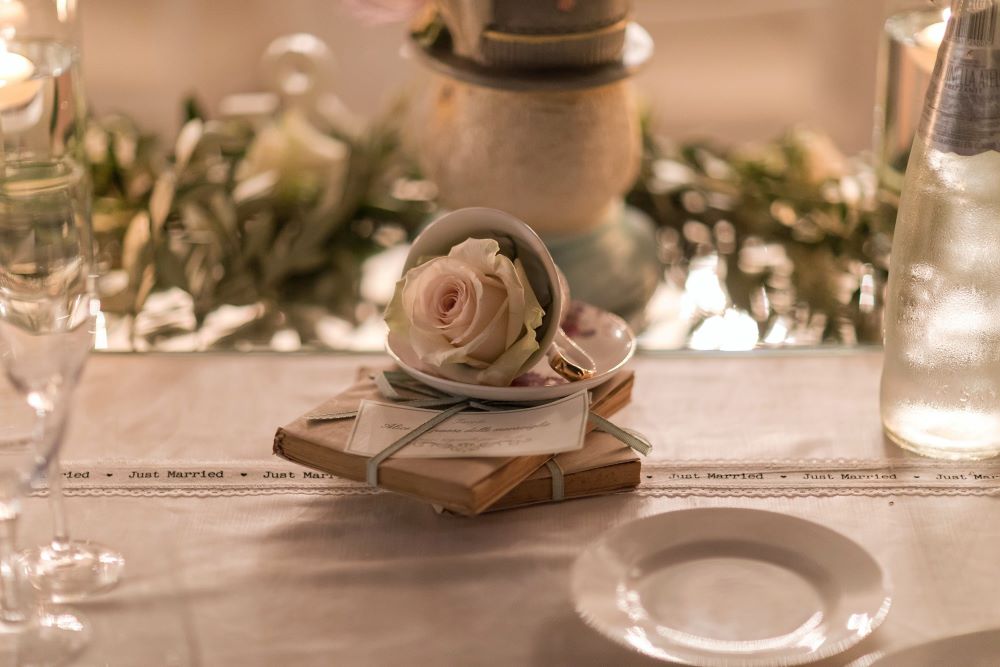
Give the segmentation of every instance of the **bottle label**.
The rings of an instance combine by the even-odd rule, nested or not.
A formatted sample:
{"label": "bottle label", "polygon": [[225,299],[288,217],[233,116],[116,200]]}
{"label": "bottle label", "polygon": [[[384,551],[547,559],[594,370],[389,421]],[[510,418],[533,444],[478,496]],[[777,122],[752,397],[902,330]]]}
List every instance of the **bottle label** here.
{"label": "bottle label", "polygon": [[933,76],[920,127],[921,132],[935,149],[964,156],[971,156],[992,150],[1000,151],[1000,5],[992,4],[979,11],[958,14],[950,21]]}

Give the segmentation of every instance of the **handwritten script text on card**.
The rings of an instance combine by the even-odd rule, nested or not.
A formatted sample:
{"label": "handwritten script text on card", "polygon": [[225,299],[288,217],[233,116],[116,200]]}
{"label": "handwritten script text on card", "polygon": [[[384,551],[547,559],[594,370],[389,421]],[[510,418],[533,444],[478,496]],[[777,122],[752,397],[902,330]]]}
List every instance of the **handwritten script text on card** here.
{"label": "handwritten script text on card", "polygon": [[[578,450],[582,447],[589,409],[587,392],[580,392],[563,399],[537,407],[495,412],[461,412],[421,436],[393,456],[400,458],[504,457],[551,454]],[[436,411],[365,400],[361,404],[347,448],[348,452],[370,457],[382,451],[407,433],[431,419]]]}

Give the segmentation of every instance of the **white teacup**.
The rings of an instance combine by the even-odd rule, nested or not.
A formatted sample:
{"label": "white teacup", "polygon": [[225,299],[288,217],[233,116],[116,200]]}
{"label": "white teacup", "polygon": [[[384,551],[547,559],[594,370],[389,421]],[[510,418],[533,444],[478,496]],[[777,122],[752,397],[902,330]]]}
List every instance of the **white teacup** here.
{"label": "white teacup", "polygon": [[562,332],[560,325],[571,304],[568,284],[542,240],[532,228],[514,216],[496,209],[481,207],[470,207],[447,213],[429,224],[415,239],[410,249],[403,269],[404,273],[429,258],[447,255],[453,247],[470,238],[492,238],[498,240],[504,254],[521,261],[536,297],[545,312],[542,324],[536,331],[539,348],[521,367],[520,373],[528,372],[544,357],[548,357],[551,367],[569,380],[586,379],[594,374],[594,361]]}

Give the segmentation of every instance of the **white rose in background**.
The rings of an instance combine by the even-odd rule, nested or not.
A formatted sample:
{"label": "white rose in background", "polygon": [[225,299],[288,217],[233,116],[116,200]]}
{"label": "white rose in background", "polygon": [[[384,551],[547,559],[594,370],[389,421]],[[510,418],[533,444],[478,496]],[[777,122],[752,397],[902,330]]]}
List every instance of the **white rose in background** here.
{"label": "white rose in background", "polygon": [[452,248],[447,256],[435,258],[409,270],[397,284],[385,317],[391,335],[406,337],[421,361],[442,377],[468,383],[507,387],[523,371],[522,367],[539,348],[536,332],[545,315],[529,282],[520,260],[512,260],[501,254],[498,242],[492,239],[469,239]]}
{"label": "white rose in background", "polygon": [[808,183],[820,186],[824,181],[842,179],[848,171],[848,159],[840,150],[831,137],[825,134],[804,128],[794,128],[791,134],[791,138],[800,151],[803,175]]}
{"label": "white rose in background", "polygon": [[240,183],[233,197],[238,201],[248,199],[261,192],[274,187],[279,196],[290,198],[309,198],[321,189],[331,192],[342,192],[348,172],[351,150],[346,143],[320,131],[298,110],[292,109],[282,114],[276,121],[260,130],[239,167],[236,176]]}

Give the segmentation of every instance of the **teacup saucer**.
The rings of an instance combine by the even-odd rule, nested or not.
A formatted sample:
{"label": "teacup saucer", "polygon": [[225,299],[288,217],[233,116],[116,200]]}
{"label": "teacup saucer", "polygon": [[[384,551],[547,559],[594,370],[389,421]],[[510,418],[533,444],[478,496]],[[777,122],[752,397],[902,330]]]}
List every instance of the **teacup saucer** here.
{"label": "teacup saucer", "polygon": [[580,391],[598,386],[622,369],[635,353],[636,337],[626,322],[616,315],[582,302],[573,301],[562,325],[567,336],[576,342],[595,362],[597,372],[594,377],[570,383],[553,371],[544,359],[528,372],[517,378],[511,386],[501,387],[468,384],[447,379],[435,375],[422,364],[406,339],[390,334],[387,343],[387,352],[408,375],[436,389],[452,394],[485,400],[512,402],[534,402],[558,399]]}

